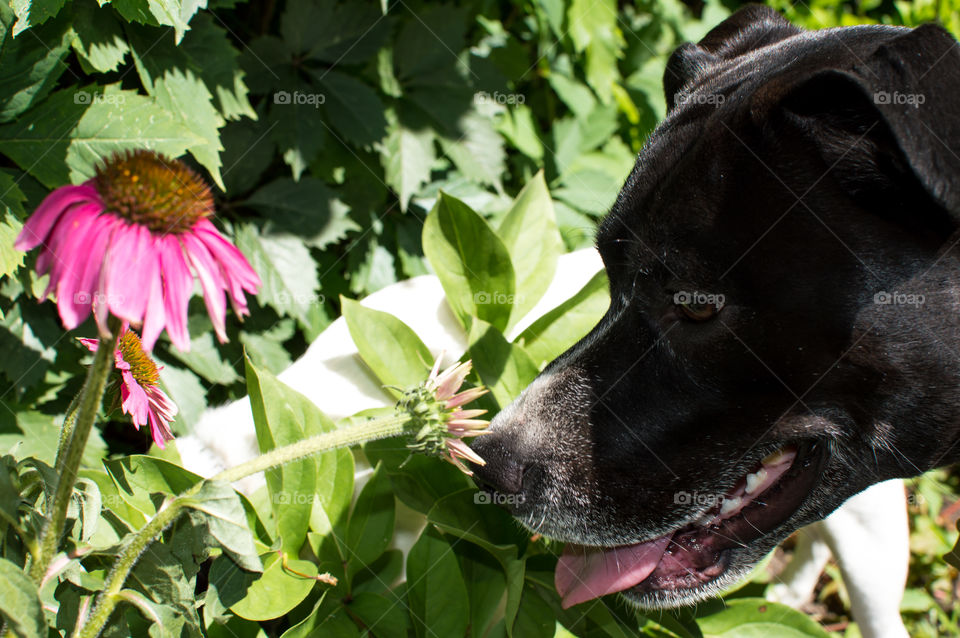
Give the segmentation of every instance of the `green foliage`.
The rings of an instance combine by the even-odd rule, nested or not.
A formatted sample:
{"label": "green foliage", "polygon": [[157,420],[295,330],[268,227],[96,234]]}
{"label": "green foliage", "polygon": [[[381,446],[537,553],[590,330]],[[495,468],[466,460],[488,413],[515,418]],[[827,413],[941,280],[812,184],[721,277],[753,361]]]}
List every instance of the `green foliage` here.
{"label": "green foliage", "polygon": [[[14,636],[69,635],[97,592],[116,556],[178,494],[187,510],[140,557],[120,592],[105,635],[264,636],[657,636],[824,635],[820,626],[799,614],[749,597],[750,586],[728,596],[726,605],[643,618],[614,597],[563,612],[551,582],[558,547],[529,539],[502,510],[476,501],[471,482],[449,464],[410,454],[396,441],[384,440],[299,461],[266,473],[266,488],[251,499],[181,468],[174,449],[161,458],[140,454],[148,445],[124,423],[112,424],[88,446],[54,573],[41,589],[23,576],[42,522],[60,426],[89,354],[62,331],[52,303],[37,304],[47,281],[32,274],[35,257],[12,249],[23,221],[51,189],[88,179],[104,156],[142,146],[187,159],[215,188],[218,224],[250,260],[264,282],[245,323],[228,319],[228,344],[216,343],[199,299],[190,308],[191,353],[178,353],[163,336],[157,347],[163,383],[182,411],[174,429],[184,435],[205,407],[249,392],[261,451],[341,426],[275,378],[341,312],[369,372],[386,386],[406,386],[427,376],[431,355],[409,326],[353,301],[392,282],[433,271],[439,276],[476,368],[468,383],[489,385],[491,414],[512,400],[544,366],[590,330],[609,304],[604,274],[513,338],[513,330],[543,296],[562,251],[590,245],[596,220],[608,210],[648,133],[665,114],[662,79],[666,58],[675,46],[701,37],[740,3],[733,0],[706,0],[695,12],[678,0],[617,3],[610,0],[467,2],[304,0],[242,3],[224,0],[10,0],[0,3],[0,321],[2,412],[0,455],[0,617]],[[915,491],[926,499],[913,517],[917,580],[910,583],[903,610],[917,636],[958,630],[957,612],[946,607],[957,574],[939,560],[957,539],[936,522],[948,476],[920,481]],[[813,28],[868,22],[911,25],[935,18],[960,33],[958,0],[771,2],[794,21]],[[428,521],[406,557],[390,544],[409,530],[410,509]],[[376,467],[353,501],[355,459]],[[833,577],[821,598],[842,600],[842,589]],[[95,336],[92,320],[77,329],[76,336]]]}

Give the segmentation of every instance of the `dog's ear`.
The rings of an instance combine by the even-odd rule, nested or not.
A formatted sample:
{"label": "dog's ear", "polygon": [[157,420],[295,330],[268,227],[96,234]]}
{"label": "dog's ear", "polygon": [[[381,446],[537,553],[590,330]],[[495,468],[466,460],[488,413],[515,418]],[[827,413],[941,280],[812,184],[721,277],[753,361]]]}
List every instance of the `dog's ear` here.
{"label": "dog's ear", "polygon": [[913,185],[943,210],[954,225],[960,222],[960,102],[956,98],[956,87],[960,87],[960,48],[951,35],[940,26],[927,24],[890,39],[848,70],[828,69],[776,79],[756,92],[751,101],[751,115],[760,127],[785,120],[797,126],[818,146],[827,166],[834,167],[849,187],[866,196],[872,191],[875,199],[886,196],[877,188],[907,188]]}
{"label": "dog's ear", "polygon": [[800,29],[794,26],[773,9],[760,5],[746,5],[715,27],[697,44],[687,43],[677,48],[667,62],[664,77],[664,87],[668,108],[672,110],[678,93],[721,60],[733,58],[800,33]]}

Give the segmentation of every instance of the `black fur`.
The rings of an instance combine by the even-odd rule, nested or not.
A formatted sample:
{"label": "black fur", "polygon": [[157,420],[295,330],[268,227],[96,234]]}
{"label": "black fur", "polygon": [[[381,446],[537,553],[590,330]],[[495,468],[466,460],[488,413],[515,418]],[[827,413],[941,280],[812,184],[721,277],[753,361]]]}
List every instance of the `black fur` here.
{"label": "black fur", "polygon": [[[708,507],[677,501],[676,493],[723,493],[769,452],[785,444],[803,445],[813,481],[787,517],[741,547],[724,549],[722,576],[688,589],[635,589],[629,595],[642,606],[670,606],[701,599],[738,578],[792,531],[826,516],[853,494],[882,479],[910,476],[960,460],[960,237],[960,47],[945,30],[931,24],[912,30],[878,25],[802,32],[769,8],[751,7],[738,11],[696,45],[684,45],[671,57],[664,80],[670,112],[648,141],[596,239],[610,279],[611,306],[599,326],[550,366],[493,424],[494,434],[478,439],[474,449],[489,462],[476,473],[484,486],[523,495],[512,511],[527,527],[564,541],[604,546],[641,542],[688,524]],[[724,295],[725,305],[714,318],[700,322],[687,319],[673,301],[681,290]],[[878,303],[882,292],[902,294],[900,303]]]}

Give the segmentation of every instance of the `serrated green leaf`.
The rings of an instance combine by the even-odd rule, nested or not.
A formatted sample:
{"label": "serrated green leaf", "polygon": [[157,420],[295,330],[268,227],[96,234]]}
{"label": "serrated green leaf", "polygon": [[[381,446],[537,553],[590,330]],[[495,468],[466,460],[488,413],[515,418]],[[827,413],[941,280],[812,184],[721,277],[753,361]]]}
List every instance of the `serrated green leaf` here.
{"label": "serrated green leaf", "polygon": [[406,211],[410,199],[429,180],[432,166],[435,159],[434,141],[435,133],[426,126],[411,130],[388,111],[388,125],[387,136],[380,148],[381,162],[384,168],[384,177],[386,182],[397,194],[402,212]]}
{"label": "serrated green leaf", "polygon": [[280,22],[280,33],[293,52],[303,57],[332,64],[352,64],[364,61],[377,52],[389,33],[389,20],[372,4],[348,3],[337,3],[332,0],[297,2],[288,4]]}
{"label": "serrated green leaf", "polygon": [[92,0],[77,0],[72,5],[74,14],[72,47],[82,61],[92,70],[103,73],[113,71],[124,61],[130,48],[124,36],[122,27],[111,7],[100,7]]}
{"label": "serrated green leaf", "polygon": [[411,617],[416,635],[420,638],[432,636],[464,636],[469,618],[469,601],[465,584],[458,563],[447,539],[433,528],[428,526],[409,552],[406,569]]}
{"label": "serrated green leaf", "polygon": [[66,0],[10,0],[10,5],[17,17],[17,21],[12,30],[13,36],[16,37],[26,29],[40,25],[52,18],[56,17],[65,4]]}
{"label": "serrated green leaf", "polygon": [[383,137],[386,131],[386,120],[384,116],[384,105],[373,89],[353,76],[332,70],[317,74],[316,79],[323,90],[325,111],[331,127],[348,142],[360,146],[366,146],[378,141]]}
{"label": "serrated green leaf", "polygon": [[223,182],[220,172],[221,162],[219,154],[223,149],[219,136],[219,129],[226,123],[212,104],[212,96],[201,79],[196,76],[189,69],[185,73],[177,69],[163,75],[155,80],[153,93],[158,104],[177,117],[181,125],[192,132],[200,141],[187,147],[189,151],[199,163],[207,169],[216,184],[223,190]]}
{"label": "serrated green leaf", "polygon": [[320,180],[310,176],[299,181],[288,178],[279,178],[262,187],[248,197],[245,203],[263,214],[270,222],[270,230],[298,235],[309,246],[322,249],[342,239],[348,232],[361,229],[348,215],[350,209]]}
{"label": "serrated green leaf", "polygon": [[149,0],[149,10],[159,24],[175,27],[175,40],[178,45],[189,28],[189,22],[198,10],[207,6],[207,0]]}
{"label": "serrated green leaf", "polygon": [[522,346],[539,368],[553,360],[586,335],[602,318],[609,306],[609,298],[608,283],[605,271],[601,270],[573,296],[539,318],[532,324],[516,339],[516,343]]}
{"label": "serrated green leaf", "polygon": [[[299,91],[279,91],[274,94],[269,114],[270,135],[281,151],[285,162],[290,166],[294,180],[299,180],[309,164],[315,160],[327,144],[327,128],[324,123],[316,101],[312,103],[295,101],[294,97]],[[285,95],[291,97],[287,101]]]}
{"label": "serrated green leaf", "polygon": [[563,242],[557,227],[553,203],[541,170],[528,182],[517,196],[497,231],[510,255],[516,278],[515,299],[510,323],[514,324],[525,316],[537,303],[553,280],[558,256],[563,253]]}
{"label": "serrated green leaf", "polygon": [[[407,325],[391,314],[367,308],[353,300],[341,297],[342,312],[353,340],[363,360],[383,385],[405,388],[425,380],[434,359],[427,347]],[[398,397],[401,391],[387,387],[388,391]]]}
{"label": "serrated green leaf", "polygon": [[[68,54],[72,36],[69,20],[64,16],[21,37],[8,38],[0,51],[0,123],[9,121],[39,102],[50,93],[67,67],[64,60]],[[13,30],[15,36],[22,24],[29,23],[30,1],[21,0],[15,4],[20,18]],[[40,12],[35,18],[41,22],[50,17],[43,18],[42,4],[36,6]]]}
{"label": "serrated green leaf", "polygon": [[7,627],[19,638],[43,638],[48,634],[42,607],[35,584],[24,573],[22,568],[7,560],[0,557],[0,616],[5,622]]}
{"label": "serrated green leaf", "polygon": [[476,316],[502,330],[506,328],[514,301],[515,277],[509,254],[503,243],[481,217],[460,200],[441,192],[435,206],[428,216],[423,228],[423,249],[443,287],[449,304],[463,325],[469,329],[472,317]]}
{"label": "serrated green leaf", "polygon": [[23,263],[24,253],[15,249],[13,245],[22,227],[21,220],[24,216],[23,203],[26,198],[15,181],[12,175],[4,171],[0,171],[0,277],[13,274]]}
{"label": "serrated green leaf", "polygon": [[211,12],[204,12],[196,15],[190,22],[190,30],[177,48],[187,55],[192,69],[204,82],[213,95],[224,118],[231,120],[246,117],[257,120],[257,116],[248,99],[248,89],[244,80],[244,74],[239,65],[239,52],[230,40],[229,33],[222,23],[217,23]]}
{"label": "serrated green leaf", "polygon": [[439,138],[442,149],[465,177],[481,184],[493,186],[498,192],[502,191],[501,177],[505,171],[505,157],[502,138],[496,134],[491,116],[473,111],[469,111],[458,119],[455,136],[445,136]]}
{"label": "serrated green leaf", "polygon": [[309,325],[311,306],[319,301],[317,290],[319,283],[315,263],[308,249],[299,237],[287,234],[261,236],[252,225],[245,224],[237,227],[235,238],[237,247],[241,250],[261,279],[263,284],[257,295],[259,303],[273,307],[280,314],[289,315],[299,320],[302,324]]}

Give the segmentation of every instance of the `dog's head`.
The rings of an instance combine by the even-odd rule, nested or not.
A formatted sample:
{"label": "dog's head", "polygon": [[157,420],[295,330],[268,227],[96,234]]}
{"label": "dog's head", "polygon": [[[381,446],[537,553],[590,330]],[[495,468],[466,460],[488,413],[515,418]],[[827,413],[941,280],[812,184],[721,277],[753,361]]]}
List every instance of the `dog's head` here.
{"label": "dog's head", "polygon": [[802,32],[769,9],[753,7],[735,13],[697,44],[678,48],[667,65],[664,81],[670,112],[645,145],[612,210],[599,229],[597,244],[609,275],[611,304],[604,318],[585,338],[548,366],[514,403],[502,411],[475,448],[488,464],[475,470],[484,487],[513,495],[512,513],[530,529],[569,543],[557,569],[557,585],[567,605],[619,590],[644,608],[693,603],[735,582],[793,530],[824,517],[859,490],[886,478],[911,475],[956,460],[960,405],[960,263],[952,250],[960,217],[960,110],[954,93],[960,84],[960,47],[944,30],[931,24],[912,30],[878,25]]}

